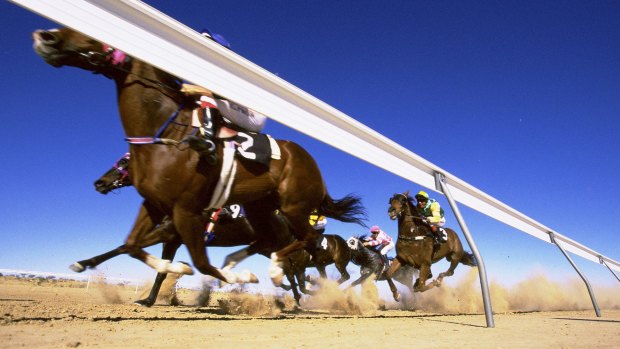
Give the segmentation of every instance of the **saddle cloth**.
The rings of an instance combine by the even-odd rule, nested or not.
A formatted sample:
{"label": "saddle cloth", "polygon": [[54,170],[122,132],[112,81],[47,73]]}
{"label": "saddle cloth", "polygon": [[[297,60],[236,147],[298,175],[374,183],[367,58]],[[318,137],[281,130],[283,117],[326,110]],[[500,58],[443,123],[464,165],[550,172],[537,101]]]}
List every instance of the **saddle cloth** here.
{"label": "saddle cloth", "polygon": [[235,161],[235,154],[238,154],[244,158],[262,163],[268,166],[270,159],[280,159],[281,155],[279,147],[276,141],[268,135],[264,134],[249,134],[238,132],[238,137],[245,141],[240,143],[233,140],[224,141],[223,158],[222,166],[219,179],[214,191],[208,208],[218,208],[222,207],[229,197],[231,188],[235,178],[237,166],[237,161]]}

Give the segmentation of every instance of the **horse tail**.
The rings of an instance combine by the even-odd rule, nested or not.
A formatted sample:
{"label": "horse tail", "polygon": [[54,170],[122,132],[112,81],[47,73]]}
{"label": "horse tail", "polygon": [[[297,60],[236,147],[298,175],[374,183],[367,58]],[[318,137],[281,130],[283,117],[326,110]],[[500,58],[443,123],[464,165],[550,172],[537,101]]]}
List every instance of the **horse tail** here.
{"label": "horse tail", "polygon": [[366,227],[365,221],[367,220],[367,215],[366,210],[362,204],[360,198],[351,194],[348,195],[338,200],[331,198],[329,194],[326,194],[318,210],[323,215],[344,222],[351,223],[355,223],[360,225]]}
{"label": "horse tail", "polygon": [[471,253],[465,252],[465,253],[460,261],[460,263],[461,263],[468,266],[474,267],[478,266],[477,260],[476,260],[475,256]]}

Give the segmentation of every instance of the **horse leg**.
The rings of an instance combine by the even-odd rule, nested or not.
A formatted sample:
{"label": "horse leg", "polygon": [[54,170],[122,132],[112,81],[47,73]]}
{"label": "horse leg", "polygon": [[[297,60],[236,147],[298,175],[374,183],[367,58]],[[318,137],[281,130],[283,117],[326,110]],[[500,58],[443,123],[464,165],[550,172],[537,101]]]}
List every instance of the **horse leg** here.
{"label": "horse leg", "polygon": [[[161,242],[171,242],[178,238],[171,221],[165,219],[159,226],[144,234],[140,239],[139,246],[142,247],[148,247]],[[86,269],[91,269],[108,260],[119,255],[129,253],[128,249],[126,245],[121,245],[115,249],[91,258],[76,262],[68,267],[75,272],[82,272]]]}
{"label": "horse leg", "polygon": [[290,284],[290,288],[293,293],[293,295],[297,305],[299,306],[301,297],[300,291],[297,283],[295,279],[295,274],[293,270],[293,265],[290,260],[286,260],[283,265],[285,275]]}
{"label": "horse leg", "polygon": [[386,278],[392,278],[392,277],[401,266],[402,265],[399,259],[398,258],[394,258],[389,268],[385,273]]}
{"label": "horse leg", "polygon": [[151,255],[142,249],[146,246],[144,241],[150,236],[155,225],[161,222],[164,216],[161,212],[144,200],[139,211],[138,216],[130,233],[126,240],[125,244],[127,252],[130,256],[139,260],[148,265],[152,268],[159,272],[174,272],[180,274],[193,274],[192,268],[183,263],[172,263],[168,260],[163,260]]}
{"label": "horse leg", "polygon": [[[166,277],[168,273],[158,273],[156,277],[153,285],[149,294],[147,298],[135,301],[134,303],[142,306],[151,307],[155,303],[162,284]],[[178,241],[168,243],[164,243],[162,254],[162,259],[172,260],[176,254],[176,252],[181,245],[180,241],[176,240]]]}
{"label": "horse leg", "polygon": [[414,285],[414,287],[413,291],[416,292],[423,292],[437,286],[437,282],[433,281],[427,285],[426,284],[427,279],[430,272],[430,265],[428,264],[422,264],[420,267],[420,271],[419,276]]}
{"label": "horse leg", "polygon": [[311,290],[306,287],[306,268],[302,266],[298,266],[294,268],[297,281],[301,292],[308,295],[314,295],[315,291]]}
{"label": "horse leg", "polygon": [[441,286],[442,281],[444,277],[452,276],[454,274],[454,270],[455,270],[459,263],[461,258],[457,258],[456,256],[452,255],[452,256],[445,257],[450,261],[450,265],[448,269],[444,272],[440,273],[437,279],[436,280],[437,286]]}
{"label": "horse leg", "polygon": [[400,295],[395,284],[391,278],[386,275],[384,275],[385,278],[389,285],[391,291],[393,295],[394,300],[398,302],[399,300],[400,302]]}
{"label": "horse leg", "polygon": [[325,265],[317,265],[316,268],[317,269],[319,273],[321,278],[326,279],[327,279],[327,277]]}
{"label": "horse leg", "polygon": [[110,259],[119,255],[127,253],[126,245],[122,245],[112,250],[97,256],[87,259],[76,262],[69,266],[72,271],[80,273],[87,269],[94,268],[100,264]]}
{"label": "horse leg", "polygon": [[307,222],[308,213],[304,217],[285,215],[289,221],[293,232],[297,240],[291,243],[287,246],[271,255],[271,264],[269,268],[269,274],[275,286],[279,286],[282,282],[282,260],[292,253],[299,250],[304,249],[311,254],[313,258],[316,258],[315,251],[316,248],[315,243],[319,235]]}
{"label": "horse leg", "polygon": [[[210,264],[206,249],[206,244],[201,233],[204,228],[201,212],[193,212],[184,208],[180,205],[175,205],[173,215],[173,222],[183,242],[186,246],[191,257],[194,265],[202,274],[209,275],[228,283],[251,282],[257,280],[256,276],[250,273],[244,273],[238,274],[230,270],[222,270],[217,268]],[[169,266],[165,265],[166,269]]]}
{"label": "horse leg", "polygon": [[347,263],[348,265],[348,261],[347,259],[344,263],[342,262],[338,262],[334,264],[341,275],[342,276],[338,279],[337,283],[340,284],[350,279],[350,275],[346,269]]}
{"label": "horse leg", "polygon": [[222,269],[231,269],[243,260],[254,254],[250,252],[252,244],[251,246],[246,247],[227,255],[222,265]]}
{"label": "horse leg", "polygon": [[357,280],[353,281],[349,287],[347,288],[351,288],[356,286],[362,283],[367,279],[369,278],[372,273],[364,273],[366,274],[362,274]]}

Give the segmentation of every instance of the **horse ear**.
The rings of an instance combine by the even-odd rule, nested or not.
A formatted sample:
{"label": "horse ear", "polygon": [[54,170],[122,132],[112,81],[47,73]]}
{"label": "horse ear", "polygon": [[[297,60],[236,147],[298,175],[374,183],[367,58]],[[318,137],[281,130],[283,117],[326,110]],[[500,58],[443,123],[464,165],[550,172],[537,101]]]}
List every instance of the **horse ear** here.
{"label": "horse ear", "polygon": [[408,190],[404,192],[403,195],[407,197],[409,196],[409,192],[411,191]]}
{"label": "horse ear", "polygon": [[400,194],[395,193],[395,195],[394,193],[392,197],[390,197],[389,201],[388,199],[388,204],[392,205],[391,204],[393,199],[398,195]]}

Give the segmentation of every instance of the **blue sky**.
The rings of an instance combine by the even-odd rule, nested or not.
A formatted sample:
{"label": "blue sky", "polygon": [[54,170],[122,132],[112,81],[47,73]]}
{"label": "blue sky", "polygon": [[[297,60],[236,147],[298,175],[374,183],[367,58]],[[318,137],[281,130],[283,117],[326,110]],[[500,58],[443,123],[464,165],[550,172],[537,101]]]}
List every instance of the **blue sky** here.
{"label": "blue sky", "polygon": [[[324,101],[490,195],[551,228],[615,260],[620,260],[620,237],[618,232],[620,159],[620,3],[613,1],[564,1],[560,3],[531,1],[267,1],[145,1],[196,30],[206,27],[227,37],[235,52]],[[127,150],[116,107],[113,83],[101,76],[73,68],[56,69],[44,63],[32,50],[31,31],[59,25],[6,1],[0,3],[0,17],[5,25],[0,40],[0,90],[3,110],[0,215],[3,243],[0,247],[0,268],[69,273],[68,264],[123,244],[141,201],[132,187],[104,197],[94,191],[92,183]],[[356,192],[369,212],[369,224],[378,224],[395,238],[396,224],[387,218],[387,199],[396,192],[421,190],[419,186],[270,120],[265,131],[277,138],[294,140],[309,150],[317,160],[333,198]],[[536,273],[545,273],[556,281],[578,276],[557,248],[469,209],[459,206],[486,264],[489,279],[511,285]],[[124,255],[99,267],[101,271],[113,277],[150,278],[155,273],[139,262]],[[618,283],[605,267],[573,255],[574,260],[595,285]],[[327,231],[345,237],[365,233],[363,227],[330,221]],[[267,259],[254,256],[239,266],[255,270],[267,288]],[[208,253],[217,266],[232,249],[210,248]],[[448,227],[459,228],[444,197],[434,194],[447,211]],[[148,249],[157,256],[162,249],[158,246]],[[189,260],[183,248],[177,259]],[[443,262],[432,268],[438,271],[447,268]],[[461,265],[456,275],[466,273]]]}

